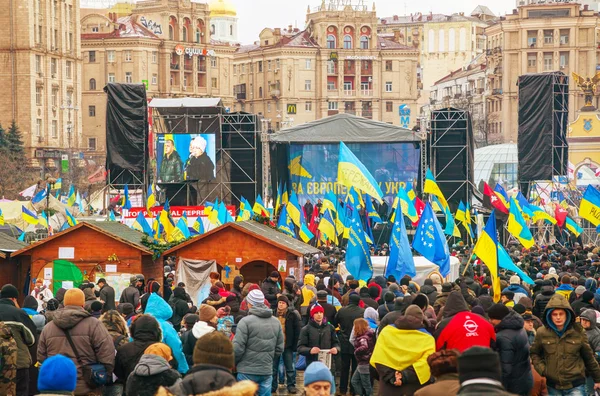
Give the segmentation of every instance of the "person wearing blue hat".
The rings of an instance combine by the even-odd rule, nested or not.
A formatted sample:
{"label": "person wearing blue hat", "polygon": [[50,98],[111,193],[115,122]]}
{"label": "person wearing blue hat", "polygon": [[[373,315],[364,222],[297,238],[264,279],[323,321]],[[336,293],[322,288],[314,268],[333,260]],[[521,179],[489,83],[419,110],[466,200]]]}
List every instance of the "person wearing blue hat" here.
{"label": "person wearing blue hat", "polygon": [[333,395],[335,392],[335,382],[330,370],[326,365],[318,361],[310,364],[306,369],[304,375],[304,387],[306,396],[322,396]]}
{"label": "person wearing blue hat", "polygon": [[40,368],[38,378],[38,384],[39,396],[56,395],[61,395],[63,394],[72,395],[76,388],[77,378],[77,369],[74,362],[71,359],[60,354],[57,354],[45,360]]}

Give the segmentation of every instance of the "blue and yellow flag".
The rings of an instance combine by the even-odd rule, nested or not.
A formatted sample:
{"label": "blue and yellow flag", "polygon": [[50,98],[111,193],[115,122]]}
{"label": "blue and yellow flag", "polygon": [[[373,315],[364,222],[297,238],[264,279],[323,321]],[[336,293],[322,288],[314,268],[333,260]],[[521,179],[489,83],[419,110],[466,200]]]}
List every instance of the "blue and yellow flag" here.
{"label": "blue and yellow flag", "polygon": [[[317,229],[321,232],[321,239],[324,243],[328,240],[335,244],[337,243],[337,234],[333,218],[331,211],[327,209],[322,216]],[[322,236],[325,235],[325,238]]]}
{"label": "blue and yellow flag", "polygon": [[182,234],[184,238],[184,239],[188,239],[190,237],[190,233],[187,222],[187,218],[184,213],[184,216],[179,219],[177,223],[177,227]]}
{"label": "blue and yellow flag", "polygon": [[282,192],[281,185],[282,184],[278,183],[277,188],[277,194],[276,198],[274,211],[275,215],[278,213],[280,205],[281,205]]}
{"label": "blue and yellow flag", "polygon": [[231,215],[227,209],[225,203],[224,205],[224,201],[219,204],[218,213],[218,220],[221,225],[232,222],[234,222],[234,221]]}
{"label": "blue and yellow flag", "polygon": [[41,190],[31,199],[32,204],[35,204],[40,202],[46,198],[47,194],[47,188],[45,188]]}
{"label": "blue and yellow flag", "polygon": [[253,212],[258,215],[261,216],[266,217],[270,217],[270,214],[263,202],[261,195],[259,194],[256,198],[255,204],[254,204],[253,208]]}
{"label": "blue and yellow flag", "polygon": [[146,207],[148,214],[151,215],[151,211],[152,207],[156,204],[156,197],[154,193],[154,186],[152,185],[148,187],[147,198]]}
{"label": "blue and yellow flag", "polygon": [[39,225],[43,226],[41,227],[49,228],[49,225],[47,216],[45,212],[46,211],[42,211],[39,217]]}
{"label": "blue and yellow flag", "polygon": [[65,212],[68,225],[72,227],[77,225],[78,223],[78,222],[72,214],[65,208]]}
{"label": "blue and yellow flag", "polygon": [[507,194],[504,188],[498,183],[497,182],[493,191],[497,193],[496,195],[501,202],[504,207],[508,210],[509,208],[509,199]]}
{"label": "blue and yellow flag", "polygon": [[6,225],[5,224],[5,222],[3,213],[1,209],[0,210],[0,226]]}
{"label": "blue and yellow flag", "polygon": [[348,204],[354,208],[364,208],[365,204],[362,198],[362,195],[357,192],[352,186],[348,191],[344,202]]}
{"label": "blue and yellow flag", "polygon": [[514,237],[518,239],[523,246],[528,249],[535,245],[535,242],[530,230],[529,229],[515,202],[514,198],[511,198],[510,204],[508,221],[507,225],[507,229]]}
{"label": "blue and yellow flag", "polygon": [[352,212],[349,223],[349,232],[348,241],[345,258],[346,266],[347,270],[358,280],[368,281],[373,275],[373,268],[371,260],[369,247],[365,238],[365,234],[359,214],[357,209],[351,211]]}
{"label": "blue and yellow flag", "polygon": [[301,224],[299,231],[299,235],[302,241],[306,243],[307,243],[314,238],[314,234],[309,230],[305,222]]}
{"label": "blue and yellow flag", "polygon": [[172,235],[175,229],[175,224],[170,214],[170,207],[167,200],[160,213],[158,217],[158,220],[165,234],[165,238],[167,241],[171,241],[175,240],[174,237],[178,237],[178,235]]}
{"label": "blue and yellow flag", "polygon": [[382,220],[378,213],[374,208],[371,199],[368,195],[366,195],[364,201],[365,201],[365,205],[366,211],[368,216],[373,222],[382,223]]}
{"label": "blue and yellow flag", "polygon": [[56,181],[54,185],[54,189],[60,191],[62,188],[62,178],[57,178]]}
{"label": "blue and yellow flag", "polygon": [[198,216],[195,221],[192,227],[193,230],[199,235],[200,235],[204,234],[205,230],[203,222],[201,217],[199,216]]}
{"label": "blue and yellow flag", "polygon": [[574,220],[569,217],[567,217],[565,222],[565,226],[575,237],[579,237],[583,230]]}
{"label": "blue and yellow flag", "polygon": [[320,211],[321,214],[326,213],[324,212],[328,209],[333,212],[331,213],[337,212],[337,203],[338,201],[334,193],[330,189],[325,195],[322,201],[322,205]]}
{"label": "blue and yellow flag", "polygon": [[384,195],[375,179],[362,163],[343,142],[340,142],[339,158],[338,163],[338,183],[349,188],[352,187],[374,198],[381,203]]}
{"label": "blue and yellow flag", "polygon": [[531,285],[535,284],[533,280],[514,263],[511,257],[501,244],[498,243],[497,248],[498,246],[498,263],[499,267],[514,272],[525,282]]}
{"label": "blue and yellow flag", "polygon": [[444,232],[446,235],[453,236],[457,238],[461,238],[461,235],[459,230],[454,220],[454,218],[451,212],[449,206],[444,209],[445,214],[445,218],[446,222]]}
{"label": "blue and yellow flag", "polygon": [[124,195],[122,208],[129,210],[132,207],[129,195],[128,185],[126,184],[124,187]]}
{"label": "blue and yellow flag", "polygon": [[289,196],[286,183],[284,183],[282,191],[281,204],[282,205],[286,205],[289,200]]}
{"label": "blue and yellow flag", "polygon": [[76,195],[75,186],[72,184],[71,184],[68,196],[67,205],[69,206],[73,206],[76,202]]}
{"label": "blue and yellow flag", "polygon": [[24,206],[22,206],[22,218],[28,223],[33,225],[37,225],[39,221],[37,215],[34,213],[30,211]]}
{"label": "blue and yellow flag", "polygon": [[441,209],[448,207],[448,204],[436,181],[434,175],[428,167],[426,174],[426,180],[425,178],[424,188],[423,192],[436,196],[439,200],[442,206]]}
{"label": "blue and yellow flag", "polygon": [[579,216],[587,220],[591,223],[597,228],[600,224],[600,192],[596,189],[590,184],[587,188],[582,198],[579,209]]}
{"label": "blue and yellow flag", "polygon": [[296,238],[295,228],[293,223],[291,219],[288,214],[286,205],[283,205],[278,220],[277,229],[290,236]]}
{"label": "blue and yellow flag", "polygon": [[302,207],[300,207],[296,193],[292,190],[289,201],[286,205],[287,212],[290,217],[296,226],[301,227],[301,225],[306,223]]}
{"label": "blue and yellow flag", "polygon": [[302,156],[301,154],[291,159],[288,166],[291,176],[296,176],[309,179],[312,179],[313,176],[311,174],[305,167],[302,163]]}
{"label": "blue and yellow flag", "polygon": [[527,200],[520,191],[519,191],[517,195],[516,196],[515,202],[517,205],[519,210],[520,210],[523,217],[527,221],[532,219],[533,215],[533,214],[530,208],[529,209],[529,204]]}
{"label": "blue and yellow flag", "polygon": [[393,212],[390,221],[394,222],[395,220],[396,213],[400,213],[396,208],[400,207],[402,213],[410,219],[412,223],[416,223],[418,220],[418,216],[414,202],[414,198],[410,198],[406,190],[400,187],[396,196],[393,202],[392,208]]}
{"label": "blue and yellow flag", "polygon": [[421,216],[415,232],[415,236],[413,240],[413,249],[418,252],[427,259],[440,267],[440,272],[444,278],[450,273],[450,255],[449,248],[440,224],[436,217],[430,204],[426,203],[425,207]]}
{"label": "blue and yellow flag", "polygon": [[543,209],[537,206],[530,204],[529,203],[529,208],[531,212],[532,216],[531,218],[533,222],[536,222],[540,220],[545,220],[551,223],[551,224],[555,224],[557,223],[556,219],[549,214]]}
{"label": "blue and yellow flag", "polygon": [[499,275],[498,244],[496,226],[496,219],[495,210],[493,210],[474,248],[473,253],[483,261],[490,272],[492,279],[493,290],[494,294],[493,298],[496,303],[500,300],[501,289]]}
{"label": "blue and yellow flag", "polygon": [[475,237],[474,236],[473,231],[471,225],[471,220],[470,213],[465,205],[461,200],[457,209],[455,219],[459,221],[468,233],[471,238]]}
{"label": "blue and yellow flag", "polygon": [[[390,250],[389,256],[385,272],[385,277],[392,275],[397,279],[402,279],[406,275],[413,277],[416,275],[416,269],[410,244],[408,239],[404,221],[404,216],[399,212],[392,226],[392,231],[389,242]],[[401,208],[396,208],[396,211],[401,211]]]}
{"label": "blue and yellow flag", "polygon": [[144,233],[149,236],[153,236],[154,233],[152,229],[148,223],[144,215],[143,211],[140,211],[133,224],[132,223],[132,228],[136,230]]}

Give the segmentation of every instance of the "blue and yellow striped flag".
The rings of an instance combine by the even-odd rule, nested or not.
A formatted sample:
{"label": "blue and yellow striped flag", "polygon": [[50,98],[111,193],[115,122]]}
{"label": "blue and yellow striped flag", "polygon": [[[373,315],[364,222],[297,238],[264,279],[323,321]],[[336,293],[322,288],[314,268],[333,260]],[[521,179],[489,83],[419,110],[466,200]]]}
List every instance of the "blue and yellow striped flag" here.
{"label": "blue and yellow striped flag", "polygon": [[493,210],[472,252],[483,261],[490,272],[492,279],[493,291],[494,293],[493,298],[496,303],[500,300],[501,288],[498,267],[499,267],[498,252],[498,245],[496,225],[496,219],[495,210]]}
{"label": "blue and yellow striped flag", "polygon": [[151,215],[151,211],[152,207],[156,204],[156,197],[154,191],[154,187],[155,186],[151,185],[148,188],[147,197],[146,208],[149,215]]}
{"label": "blue and yellow striped flag", "polygon": [[47,217],[45,211],[42,211],[39,217],[39,225],[43,226],[41,227],[49,228],[48,218]]}
{"label": "blue and yellow striped flag", "polygon": [[437,183],[433,174],[429,168],[428,168],[426,172],[426,177],[424,185],[424,189],[423,192],[436,196],[439,200],[441,204],[441,210],[449,206],[444,196]]}
{"label": "blue and yellow striped flag", "polygon": [[290,236],[296,238],[295,228],[293,223],[287,212],[287,206],[283,204],[278,220],[277,229]]}
{"label": "blue and yellow striped flag", "polygon": [[5,222],[3,213],[1,209],[0,210],[0,226],[6,225],[5,224]]}
{"label": "blue and yellow striped flag", "polygon": [[76,202],[76,195],[75,186],[72,184],[71,184],[68,196],[67,205],[69,206],[73,206]]}
{"label": "blue and yellow striped flag", "polygon": [[535,243],[534,239],[521,213],[518,209],[517,205],[513,197],[510,201],[509,215],[507,226],[507,230],[516,238],[517,238],[524,247],[528,249],[532,247]]}
{"label": "blue and yellow striped flag", "polygon": [[574,220],[569,217],[567,217],[565,222],[565,226],[575,237],[579,237],[583,230]]}
{"label": "blue and yellow striped flag", "polygon": [[270,213],[269,212],[265,206],[261,196],[260,193],[256,198],[253,208],[253,212],[258,215],[261,216],[266,217],[270,217]]}
{"label": "blue and yellow striped flag", "polygon": [[78,222],[72,214],[65,208],[65,212],[67,220],[68,225],[72,227],[77,225],[78,223]]}
{"label": "blue and yellow striped flag", "polygon": [[579,209],[579,216],[587,220],[591,223],[597,228],[600,224],[600,192],[591,185],[588,185],[586,190],[581,201]]}
{"label": "blue and yellow striped flag", "polygon": [[303,242],[307,243],[314,238],[314,234],[309,230],[306,224],[307,223],[302,223],[299,230],[299,235]]}
{"label": "blue and yellow striped flag", "polygon": [[543,209],[537,206],[530,204],[529,203],[529,208],[532,214],[531,218],[533,222],[536,222],[540,220],[546,220],[552,224],[556,224],[557,223],[556,219],[549,214]]}
{"label": "blue and yellow striped flag", "polygon": [[[335,244],[337,241],[337,234],[332,214],[330,210],[326,210],[322,217],[320,221],[317,229],[321,232],[321,239],[324,243],[328,240]],[[322,236],[325,235],[325,238]]]}
{"label": "blue and yellow striped flag", "polygon": [[371,199],[367,194],[364,198],[366,211],[369,217],[373,222],[382,223],[382,220],[378,213],[374,208]]}
{"label": "blue and yellow striped flag", "polygon": [[201,217],[199,216],[198,216],[195,221],[192,227],[193,230],[199,235],[205,234],[204,233],[205,231],[203,222]]}
{"label": "blue and yellow striped flag", "polygon": [[22,206],[22,218],[28,223],[33,225],[37,225],[39,221],[37,215],[34,213],[30,211],[24,206]]}
{"label": "blue and yellow striped flag", "polygon": [[300,207],[296,193],[292,190],[289,201],[286,205],[287,212],[290,217],[296,226],[300,227],[304,224],[307,224],[305,219],[304,214],[302,207]]}
{"label": "blue and yellow striped flag", "polygon": [[381,203],[384,195],[375,179],[368,170],[362,163],[342,141],[340,143],[338,166],[338,183],[349,188],[352,187],[374,198]]}

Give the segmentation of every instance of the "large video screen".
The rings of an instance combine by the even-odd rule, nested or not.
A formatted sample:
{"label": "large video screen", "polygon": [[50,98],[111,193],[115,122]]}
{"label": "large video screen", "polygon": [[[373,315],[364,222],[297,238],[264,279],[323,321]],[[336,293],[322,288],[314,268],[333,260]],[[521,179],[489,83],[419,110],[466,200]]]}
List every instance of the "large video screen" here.
{"label": "large video screen", "polygon": [[[337,183],[339,144],[291,144],[290,149],[290,159],[289,168],[292,188],[298,195],[299,202],[302,206],[308,200],[314,204],[318,199],[322,199],[328,191],[332,191],[340,197],[346,196],[347,188]],[[391,204],[400,187],[404,188],[407,184],[413,184],[418,177],[420,156],[418,146],[414,143],[367,143],[353,144],[346,144],[371,173],[378,183],[384,195],[386,201]]]}
{"label": "large video screen", "polygon": [[186,181],[194,181],[207,182],[215,179],[216,175],[216,140],[214,134],[161,134],[157,136],[156,153],[157,182],[162,183],[178,183]]}

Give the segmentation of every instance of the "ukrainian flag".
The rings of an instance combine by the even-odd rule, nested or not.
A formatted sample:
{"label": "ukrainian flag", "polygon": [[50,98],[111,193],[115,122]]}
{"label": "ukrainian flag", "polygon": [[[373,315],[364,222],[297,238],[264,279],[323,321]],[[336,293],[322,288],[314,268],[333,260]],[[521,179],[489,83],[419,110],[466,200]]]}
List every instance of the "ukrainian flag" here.
{"label": "ukrainian flag", "polygon": [[468,225],[469,232],[472,238],[473,236],[474,238],[474,234],[471,226],[472,222],[470,208],[469,204],[467,202],[465,213],[465,219],[466,225]]}
{"label": "ukrainian flag", "polygon": [[305,223],[301,223],[303,224],[300,226],[299,235],[303,242],[307,243],[312,239],[314,238],[314,234],[309,230]]}
{"label": "ukrainian flag", "polygon": [[569,217],[566,218],[565,226],[575,237],[579,237],[579,236],[583,231],[583,230],[574,220]]}
{"label": "ukrainian flag", "polygon": [[37,215],[34,213],[30,211],[24,206],[22,206],[22,218],[28,223],[33,225],[37,225],[39,221]]}
{"label": "ukrainian flag", "polygon": [[473,238],[474,237],[472,229],[470,223],[470,213],[468,213],[468,210],[464,204],[461,199],[455,216],[456,220],[460,222],[468,233],[471,238]]}
{"label": "ukrainian flag", "polygon": [[345,199],[345,203],[349,203],[353,208],[357,208],[357,209],[366,207],[365,206],[365,204],[363,200],[361,195],[357,193],[357,192],[352,186],[348,191]]}
{"label": "ukrainian flag", "polygon": [[353,187],[374,198],[379,202],[382,202],[384,194],[375,179],[367,169],[361,162],[343,142],[340,142],[339,158],[338,163],[338,183],[348,187]]}
{"label": "ukrainian flag", "polygon": [[253,212],[258,215],[265,217],[270,217],[270,213],[269,212],[266,208],[263,202],[261,195],[259,194],[256,198],[255,204],[254,204],[253,208]]}
{"label": "ukrainian flag", "polygon": [[282,205],[286,204],[289,200],[288,192],[286,183],[284,183],[282,191],[281,205]]}
{"label": "ukrainian flag", "polygon": [[76,195],[75,186],[72,184],[71,184],[68,196],[67,205],[69,206],[73,206],[76,202]]}
{"label": "ukrainian flag", "polygon": [[287,210],[288,214],[296,226],[301,227],[301,225],[306,223],[303,211],[299,204],[296,193],[292,191],[289,202],[286,205]]}
{"label": "ukrainian flag", "polygon": [[282,184],[278,183],[277,188],[277,193],[275,205],[275,214],[277,214],[279,210],[279,208],[281,204],[281,198],[282,194],[281,185]]}
{"label": "ukrainian flag", "polygon": [[150,226],[145,218],[143,211],[140,211],[136,219],[132,225],[132,228],[139,231],[144,233],[150,236],[152,236],[154,232]]}
{"label": "ukrainian flag", "polygon": [[277,227],[277,229],[290,236],[296,238],[295,228],[293,223],[287,212],[287,207],[284,205],[279,216]]}
{"label": "ukrainian flag", "polygon": [[[65,212],[67,220],[68,225],[72,227],[73,226],[77,225],[78,223],[74,216],[65,208]],[[111,212],[112,214],[112,211]]]}
{"label": "ukrainian flag", "polygon": [[318,230],[329,240],[333,243],[337,243],[337,234],[332,214],[331,214],[330,210],[326,210],[322,217],[318,226]]}
{"label": "ukrainian flag", "polygon": [[400,207],[402,213],[410,219],[412,223],[416,223],[418,220],[418,215],[414,203],[414,199],[411,199],[408,193],[404,189],[400,187],[392,205],[393,212],[390,221],[393,222],[395,221],[395,216],[398,211],[398,207]]}
{"label": "ukrainian flag", "polygon": [[151,209],[156,203],[156,198],[154,192],[154,186],[149,186],[148,188],[147,197],[146,208],[149,215],[151,215]]}
{"label": "ukrainian flag", "polygon": [[203,222],[200,216],[198,216],[192,227],[195,232],[199,235],[202,235],[205,231],[204,227]]}
{"label": "ukrainian flag", "polygon": [[426,177],[423,192],[426,193],[431,194],[437,197],[441,203],[442,207],[440,209],[448,207],[448,204],[435,179],[430,169],[428,168],[426,173]]}
{"label": "ukrainian flag", "polygon": [[581,201],[579,209],[579,216],[587,220],[591,223],[596,227],[600,225],[600,192],[590,185],[589,184],[586,190]]}
{"label": "ukrainian flag", "polygon": [[124,187],[124,199],[122,207],[125,209],[129,210],[132,207],[129,195],[128,185],[126,184]]}
{"label": "ukrainian flag", "polygon": [[511,198],[510,205],[508,221],[507,226],[508,231],[516,238],[517,238],[524,247],[528,249],[535,245],[535,242],[531,233],[521,213],[518,209],[515,199]]}
{"label": "ukrainian flag", "polygon": [[532,213],[532,218],[531,216],[532,221],[536,222],[540,220],[546,220],[553,224],[557,223],[556,219],[546,212],[546,211],[539,207],[531,204],[529,204],[529,208]]}
{"label": "ukrainian flag", "polygon": [[43,210],[39,218],[39,225],[40,225],[46,228],[50,228],[49,227],[48,219],[45,212]]}
{"label": "ukrainian flag", "polygon": [[169,212],[164,209],[169,206],[166,203],[165,206],[161,212],[160,212],[158,220],[163,229],[166,234],[166,240],[171,241],[172,241],[172,235],[175,228],[175,225],[171,217]]}
{"label": "ukrainian flag", "polygon": [[62,178],[57,178],[56,181],[54,185],[54,189],[60,191],[62,188]]}
{"label": "ukrainian flag", "polygon": [[449,207],[444,208],[446,223],[444,231],[444,234],[458,238],[461,238],[461,235],[452,215]]}
{"label": "ukrainian flag", "polygon": [[533,216],[533,214],[529,207],[529,204],[527,200],[520,191],[519,193],[518,191],[515,202],[517,204],[518,208],[521,212],[522,215],[525,220],[531,220]]}
{"label": "ukrainian flag", "polygon": [[500,299],[501,290],[498,267],[498,244],[496,226],[496,219],[495,210],[493,210],[472,252],[483,261],[490,272],[492,278],[494,297],[494,301],[498,302]]}
{"label": "ukrainian flag", "polygon": [[188,239],[190,236],[190,234],[187,222],[187,218],[184,213],[184,216],[180,218],[177,224],[177,229],[182,232],[183,239]]}
{"label": "ukrainian flag", "polygon": [[337,199],[335,195],[332,191],[328,191],[325,195],[323,199],[321,208],[320,213],[323,214],[328,209],[333,212],[337,212]]}
{"label": "ukrainian flag", "polygon": [[369,195],[365,196],[365,206],[368,216],[371,220],[375,222],[382,223],[382,219],[380,217],[378,213],[374,208],[370,197],[368,196]]}
{"label": "ukrainian flag", "polygon": [[1,226],[5,225],[5,222],[3,213],[1,209],[0,210],[0,224]]}

